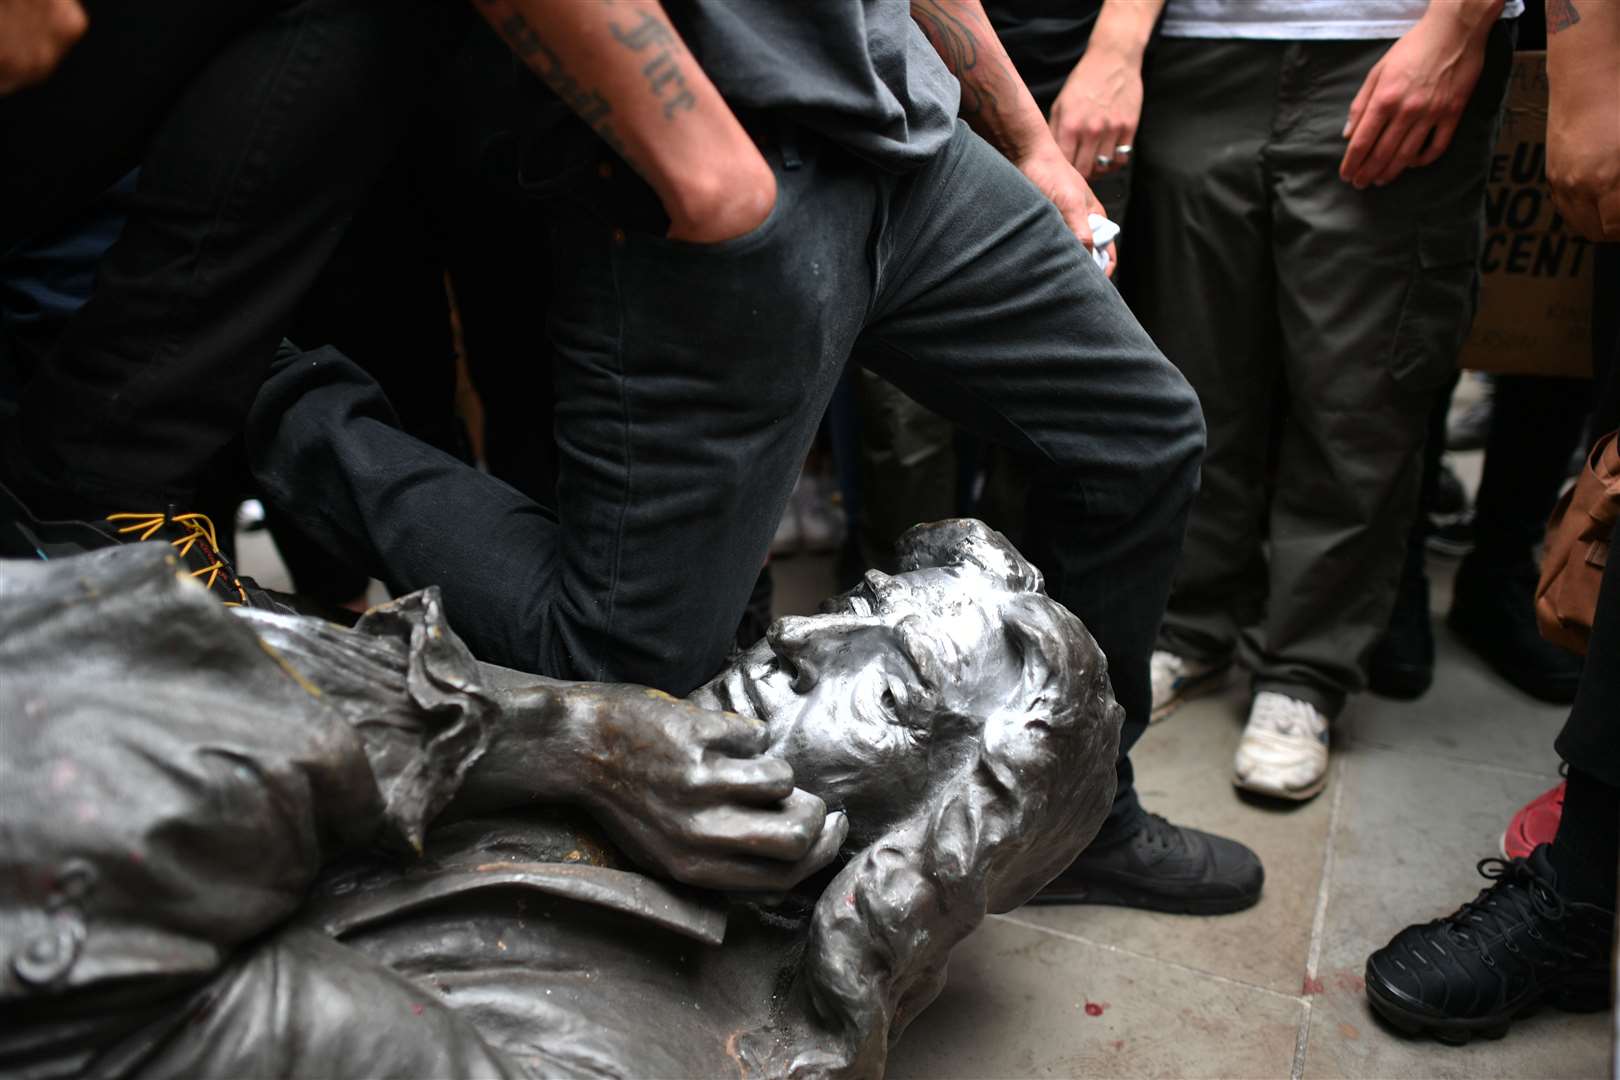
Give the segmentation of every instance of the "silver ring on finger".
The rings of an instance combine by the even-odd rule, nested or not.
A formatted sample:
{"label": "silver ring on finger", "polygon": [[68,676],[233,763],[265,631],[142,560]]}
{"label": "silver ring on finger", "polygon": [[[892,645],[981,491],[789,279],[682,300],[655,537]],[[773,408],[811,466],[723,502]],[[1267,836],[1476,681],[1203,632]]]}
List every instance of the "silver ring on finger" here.
{"label": "silver ring on finger", "polygon": [[1134,149],[1132,145],[1128,144],[1124,144],[1114,147],[1114,156],[1121,158],[1129,157]]}
{"label": "silver ring on finger", "polygon": [[1112,164],[1113,159],[1110,155],[1098,154],[1095,158],[1096,163],[1099,167],[1106,168]]}

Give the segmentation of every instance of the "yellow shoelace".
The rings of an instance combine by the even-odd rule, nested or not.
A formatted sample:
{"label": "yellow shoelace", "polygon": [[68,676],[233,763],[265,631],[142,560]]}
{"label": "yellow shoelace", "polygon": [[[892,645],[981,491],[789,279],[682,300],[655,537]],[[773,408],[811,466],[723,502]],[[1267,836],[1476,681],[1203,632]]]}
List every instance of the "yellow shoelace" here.
{"label": "yellow shoelace", "polygon": [[[206,551],[211,560],[211,564],[190,572],[192,577],[202,579],[205,587],[212,590],[219,577],[228,569],[221,556],[215,527],[210,518],[202,513],[188,513],[171,516],[165,513],[117,513],[106,515],[109,522],[129,522],[117,528],[119,534],[137,534],[137,539],[144,541],[150,539],[169,521],[186,528],[186,534],[169,542],[183,559],[199,541],[206,541]],[[223,601],[226,606],[244,606],[247,602],[245,592],[237,579],[233,577],[229,581],[240,597],[240,601]]]}

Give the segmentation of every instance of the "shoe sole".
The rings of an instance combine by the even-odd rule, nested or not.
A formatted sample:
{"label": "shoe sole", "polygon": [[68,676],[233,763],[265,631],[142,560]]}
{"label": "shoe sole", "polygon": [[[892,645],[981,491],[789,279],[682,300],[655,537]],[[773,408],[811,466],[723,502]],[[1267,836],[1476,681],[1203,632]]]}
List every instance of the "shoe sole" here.
{"label": "shoe sole", "polygon": [[1431,553],[1448,558],[1460,559],[1471,553],[1475,546],[1475,542],[1471,540],[1453,540],[1430,534],[1424,541],[1425,549]]}
{"label": "shoe sole", "polygon": [[1214,915],[1234,913],[1254,906],[1260,899],[1259,893],[1252,896],[1191,898],[1166,896],[1121,886],[1096,885],[1078,887],[1059,893],[1043,892],[1026,902],[1026,906],[1080,905],[1085,904],[1115,906],[1173,914]]}
{"label": "shoe sole", "polygon": [[1234,669],[1234,665],[1230,663],[1202,675],[1188,679],[1180,690],[1169,701],[1151,710],[1149,724],[1156,723],[1166,718],[1183,705],[1193,700],[1217,692],[1225,687]]}
{"label": "shoe sole", "polygon": [[1278,789],[1243,780],[1239,777],[1233,776],[1233,784],[1236,788],[1252,793],[1289,801],[1301,802],[1314,798],[1324,790],[1328,782],[1327,771],[1311,785],[1300,789]]}
{"label": "shoe sole", "polygon": [[1469,1019],[1441,1020],[1415,1012],[1383,992],[1370,970],[1366,974],[1366,994],[1374,1012],[1398,1031],[1407,1036],[1428,1035],[1445,1044],[1456,1046],[1466,1045],[1475,1037],[1499,1039],[1505,1036],[1514,1021],[1534,1012],[1544,1004],[1569,1012],[1596,1012],[1608,1008],[1607,972],[1591,987],[1566,985],[1540,988],[1527,999],[1489,1016]]}

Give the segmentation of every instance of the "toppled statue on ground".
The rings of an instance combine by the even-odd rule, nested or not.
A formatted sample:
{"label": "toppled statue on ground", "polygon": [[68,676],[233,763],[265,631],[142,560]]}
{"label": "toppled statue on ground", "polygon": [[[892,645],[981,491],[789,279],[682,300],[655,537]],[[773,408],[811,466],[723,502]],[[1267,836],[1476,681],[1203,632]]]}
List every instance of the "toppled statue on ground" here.
{"label": "toppled statue on ground", "polygon": [[559,682],[477,664],[445,624],[433,589],[380,606],[351,631],[311,618],[226,609],[180,576],[163,546],[125,547],[52,563],[0,562],[0,1074],[27,1077],[423,1076],[668,1077],[881,1076],[891,1042],[942,987],[949,951],[991,912],[1015,908],[1073,859],[1111,804],[1119,718],[1100,651],[1077,619],[1042,593],[1040,576],[1001,536],[974,521],[922,525],[903,538],[900,574],[874,575],[813,617],[787,618],[685,703],[645,688]]}

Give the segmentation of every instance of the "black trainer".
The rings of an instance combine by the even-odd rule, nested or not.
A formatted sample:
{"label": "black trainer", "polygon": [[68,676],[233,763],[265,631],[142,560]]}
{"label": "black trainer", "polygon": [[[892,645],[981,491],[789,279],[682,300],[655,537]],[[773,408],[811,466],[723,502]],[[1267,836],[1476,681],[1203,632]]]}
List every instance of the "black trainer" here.
{"label": "black trainer", "polygon": [[229,606],[247,606],[285,610],[249,578],[240,578],[220,550],[212,520],[199,513],[176,513],[173,508],[163,512],[114,513],[96,522],[72,520],[40,520],[5,486],[0,484],[0,557],[46,559],[62,558],[127,542],[168,541],[192,576]]}
{"label": "black trainer", "polygon": [[1533,565],[1514,572],[1486,573],[1465,562],[1457,574],[1448,624],[1459,639],[1511,684],[1538,700],[1569,705],[1576,696],[1584,660],[1541,637],[1534,614],[1536,575]]}
{"label": "black trainer", "polygon": [[1556,875],[1548,859],[1550,845],[1542,844],[1527,857],[1510,860],[1487,858],[1478,863],[1480,873],[1494,883],[1448,918],[1404,928],[1388,945],[1369,956],[1365,974],[1367,998],[1378,1015],[1406,1034],[1427,1033],[1446,1043],[1461,1045],[1475,1036],[1501,1038],[1514,1019],[1544,1002],[1572,1011],[1595,1011],[1608,1007],[1614,914],[1595,905],[1568,902],[1557,892]]}
{"label": "black trainer", "polygon": [[1453,517],[1461,514],[1469,508],[1469,499],[1466,489],[1457,473],[1447,464],[1443,462],[1438,466],[1434,487],[1426,502],[1425,511],[1433,517]]}
{"label": "black trainer", "polygon": [[1174,826],[1156,814],[1145,814],[1137,828],[1118,840],[1095,842],[1031,900],[1031,904],[1105,904],[1167,912],[1204,915],[1234,912],[1253,906],[1261,895],[1265,871],[1255,853],[1241,843],[1185,827]]}

